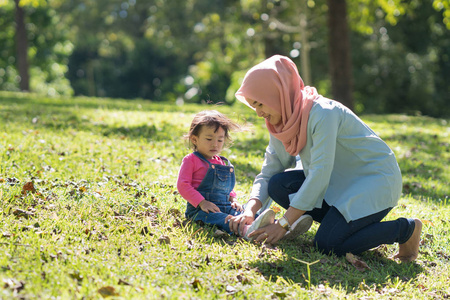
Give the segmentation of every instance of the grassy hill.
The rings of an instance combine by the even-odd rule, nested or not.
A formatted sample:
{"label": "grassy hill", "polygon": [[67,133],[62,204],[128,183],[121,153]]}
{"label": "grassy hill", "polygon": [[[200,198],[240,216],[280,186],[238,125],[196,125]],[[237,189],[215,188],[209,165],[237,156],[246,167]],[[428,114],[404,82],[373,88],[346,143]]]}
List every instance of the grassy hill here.
{"label": "grassy hill", "polygon": [[237,180],[236,190],[242,203],[246,202],[254,176],[259,172],[268,138],[263,122],[244,106],[186,105],[90,98],[47,98],[35,95],[0,92],[0,298],[43,299],[95,299],[110,296],[117,299],[314,299],[322,298],[339,299],[449,299],[450,255],[449,237],[450,223],[449,185],[450,181],[450,120],[400,115],[366,115],[362,117],[394,150],[403,173],[403,194],[399,204],[387,217],[414,216],[423,220],[424,227],[419,258],[415,263],[403,264],[388,258],[398,249],[395,244],[364,253],[361,258],[371,268],[361,272],[344,258],[322,255],[313,248],[312,243],[317,224],[306,234],[295,241],[281,243],[274,247],[252,244],[232,236],[217,235],[214,228],[186,223],[184,217],[185,202],[177,193],[175,184],[180,161],[189,151],[183,138],[195,113],[204,109],[217,109],[238,122],[249,122],[253,124],[250,131],[233,134],[234,144],[223,153],[235,164]]}

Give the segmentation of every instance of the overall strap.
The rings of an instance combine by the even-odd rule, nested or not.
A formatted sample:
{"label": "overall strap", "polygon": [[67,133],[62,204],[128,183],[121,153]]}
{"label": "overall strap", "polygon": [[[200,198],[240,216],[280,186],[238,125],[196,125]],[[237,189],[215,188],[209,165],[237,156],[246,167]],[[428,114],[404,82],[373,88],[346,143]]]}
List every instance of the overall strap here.
{"label": "overall strap", "polygon": [[209,166],[213,165],[201,154],[197,151],[196,151],[192,153],[202,160],[208,163]]}
{"label": "overall strap", "polygon": [[220,157],[225,163],[226,161],[226,165],[229,166],[231,165],[230,161],[225,157],[221,156]]}

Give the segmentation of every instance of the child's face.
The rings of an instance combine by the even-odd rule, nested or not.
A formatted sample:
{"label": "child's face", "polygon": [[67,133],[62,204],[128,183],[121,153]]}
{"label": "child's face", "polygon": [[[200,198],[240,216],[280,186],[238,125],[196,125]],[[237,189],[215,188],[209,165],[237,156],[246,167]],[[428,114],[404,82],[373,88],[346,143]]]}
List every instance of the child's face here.
{"label": "child's face", "polygon": [[219,127],[215,133],[215,127],[203,126],[200,131],[198,136],[192,136],[191,141],[196,147],[198,152],[202,154],[206,159],[212,159],[212,156],[219,155],[223,148],[225,139],[225,132],[223,128]]}

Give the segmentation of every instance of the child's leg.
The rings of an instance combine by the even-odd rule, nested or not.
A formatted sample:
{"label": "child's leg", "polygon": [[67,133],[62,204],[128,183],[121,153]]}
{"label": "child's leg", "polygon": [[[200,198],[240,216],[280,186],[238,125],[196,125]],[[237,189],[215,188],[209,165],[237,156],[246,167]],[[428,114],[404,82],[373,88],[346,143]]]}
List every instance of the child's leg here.
{"label": "child's leg", "polygon": [[211,213],[207,213],[201,210],[192,218],[195,221],[203,221],[205,224],[209,224],[217,226],[220,229],[227,232],[227,233],[232,234],[231,229],[230,231],[229,223],[225,223],[225,219],[229,214],[221,212],[215,213],[209,212]]}

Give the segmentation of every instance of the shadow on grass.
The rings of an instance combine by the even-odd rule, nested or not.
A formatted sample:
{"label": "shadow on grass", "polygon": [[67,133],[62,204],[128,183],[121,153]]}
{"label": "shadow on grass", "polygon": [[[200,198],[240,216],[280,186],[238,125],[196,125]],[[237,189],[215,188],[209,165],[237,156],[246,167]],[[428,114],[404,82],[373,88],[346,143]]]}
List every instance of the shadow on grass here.
{"label": "shadow on grass", "polygon": [[[321,253],[313,247],[312,239],[312,234],[309,232],[305,238],[289,242],[280,243],[277,247],[288,257],[284,260],[269,261],[265,259],[264,250],[260,255],[260,259],[250,263],[250,266],[256,268],[269,280],[275,282],[280,277],[287,281],[300,284],[307,289],[309,285],[316,286],[320,285],[340,287],[348,293],[353,292],[359,289],[382,289],[389,281],[393,282],[398,281],[407,282],[424,272],[424,268],[415,263],[401,264],[388,258],[379,252],[375,251],[366,251],[359,256],[368,265],[370,269],[363,271],[359,271],[349,262],[343,257],[337,257],[334,255],[326,255]],[[308,267],[306,263],[310,264],[310,275],[308,275]]]}
{"label": "shadow on grass", "polygon": [[[169,103],[155,103],[143,100],[129,100],[79,97],[75,98],[47,98],[31,94],[0,92],[0,118],[6,123],[16,123],[27,126],[31,129],[37,130],[43,127],[54,131],[70,130],[90,132],[104,136],[135,139],[147,139],[152,141],[175,140],[181,140],[187,129],[189,124],[187,124],[182,128],[170,123],[171,119],[159,124],[149,124],[134,126],[116,126],[90,120],[81,114],[83,110],[118,110],[124,112],[136,111],[159,112],[194,114],[199,111],[200,104],[188,105],[180,107]],[[213,105],[204,104],[204,109],[215,109]],[[227,107],[231,112],[233,108]]]}
{"label": "shadow on grass", "polygon": [[[402,155],[397,158],[403,177],[405,179],[410,179],[406,182],[404,181],[403,190],[403,194],[410,194],[415,198],[430,198],[434,200],[444,199],[448,194],[448,184],[449,180],[448,173],[448,163],[450,148],[449,140],[434,134],[419,132],[412,134],[396,134],[385,138],[385,142],[395,141],[408,150]],[[443,183],[443,191],[439,191],[428,184],[427,186],[427,181],[434,181]]]}
{"label": "shadow on grass", "polygon": [[[362,289],[373,290],[383,293],[382,289],[398,282],[406,283],[417,277],[425,271],[423,267],[416,263],[399,263],[388,258],[385,252],[377,250],[366,251],[358,257],[367,264],[369,268],[361,272],[343,257],[323,254],[313,246],[314,232],[308,232],[304,236],[293,241],[279,243],[276,247],[261,245],[261,250],[256,260],[248,261],[248,267],[255,270],[271,282],[276,282],[281,278],[291,284],[299,284],[306,289],[310,286],[316,286],[323,285],[342,289],[349,293]],[[237,242],[237,238],[229,235],[216,237],[214,233],[218,227],[211,226],[199,221],[195,222],[186,220],[184,226],[192,227],[191,232],[198,231],[201,227],[203,232],[216,238],[212,240],[220,244],[226,243],[232,245]],[[276,259],[278,255],[272,255],[272,251],[283,251],[283,259]],[[309,276],[307,264],[310,264]]]}
{"label": "shadow on grass", "polygon": [[[102,109],[128,111],[144,111],[167,112],[178,112],[182,111],[186,113],[198,113],[200,104],[186,104],[181,107],[174,103],[162,102],[152,102],[151,100],[137,99],[121,99],[103,98],[85,97],[81,96],[75,97],[55,97],[55,98],[27,93],[4,92],[0,90],[0,103],[3,104],[18,106],[31,106],[45,110],[71,109]],[[205,109],[215,109],[214,105],[208,104],[204,104]]]}

